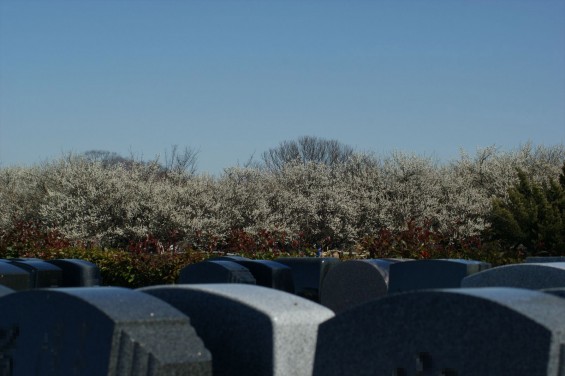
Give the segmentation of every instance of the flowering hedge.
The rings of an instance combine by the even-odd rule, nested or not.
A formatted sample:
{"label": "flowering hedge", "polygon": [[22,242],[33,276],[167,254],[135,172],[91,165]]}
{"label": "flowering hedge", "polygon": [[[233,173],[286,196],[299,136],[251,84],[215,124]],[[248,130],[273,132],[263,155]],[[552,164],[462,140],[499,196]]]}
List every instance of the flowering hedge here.
{"label": "flowering hedge", "polygon": [[440,163],[431,158],[396,152],[383,157],[367,154],[351,154],[347,160],[333,165],[311,162],[288,163],[276,170],[257,167],[229,167],[219,177],[164,169],[155,161],[148,162],[107,164],[78,155],[69,155],[47,163],[30,167],[0,167],[0,251],[11,252],[34,249],[62,249],[70,246],[88,249],[116,249],[163,254],[196,251],[206,252],[219,251],[243,253],[259,257],[296,252],[314,252],[318,249],[337,249],[375,255],[396,254],[419,257],[480,255],[485,249],[481,236],[491,227],[489,216],[493,199],[508,200],[508,189],[518,182],[518,168],[534,181],[557,179],[565,157],[564,145],[548,147],[527,144],[510,151],[501,151],[494,147],[479,150],[473,157],[464,153],[456,160]]}

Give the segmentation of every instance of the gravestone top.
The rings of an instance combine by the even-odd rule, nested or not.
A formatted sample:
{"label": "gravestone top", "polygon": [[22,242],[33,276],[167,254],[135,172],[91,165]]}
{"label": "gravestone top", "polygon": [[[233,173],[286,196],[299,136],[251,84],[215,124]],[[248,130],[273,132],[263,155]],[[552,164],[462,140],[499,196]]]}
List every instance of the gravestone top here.
{"label": "gravestone top", "polygon": [[30,274],[31,288],[36,288],[57,287],[62,285],[62,270],[57,266],[41,260],[29,259],[31,260],[17,261],[11,261],[12,264],[29,272]]}
{"label": "gravestone top", "polygon": [[44,260],[37,258],[11,258],[7,259],[2,259],[11,262],[21,262],[38,261],[44,261]]}
{"label": "gravestone top", "polygon": [[274,259],[274,261],[288,266],[291,268],[296,294],[316,302],[320,302],[320,289],[329,270],[335,266],[341,263],[340,259],[327,257],[287,257]]}
{"label": "gravestone top", "polygon": [[460,287],[462,279],[470,275],[487,269],[492,266],[488,263],[473,260],[453,259],[432,259],[428,260],[419,260],[395,263],[390,265],[389,284],[389,293],[395,293],[415,290],[445,288],[453,288]]}
{"label": "gravestone top", "polygon": [[310,376],[312,372],[315,347],[319,323],[334,316],[330,310],[315,303],[292,294],[266,287],[241,284],[202,284],[198,285],[169,285],[148,287],[139,290],[157,297],[177,308],[191,318],[191,322],[212,354],[214,373],[220,375],[299,375]]}
{"label": "gravestone top", "polygon": [[257,285],[276,289],[292,293],[295,293],[294,283],[291,268],[284,264],[269,260],[241,260],[236,262],[249,270],[254,277]]}
{"label": "gravestone top", "polygon": [[218,256],[207,259],[206,261],[231,261],[235,262],[242,261],[248,261],[252,259],[237,255],[225,255],[223,256]]}
{"label": "gravestone top", "polygon": [[32,288],[31,272],[21,268],[14,264],[9,262],[4,261],[0,261],[0,285],[3,285],[12,289],[18,291],[26,290]]}
{"label": "gravestone top", "polygon": [[85,260],[77,259],[57,259],[45,261],[56,266],[62,270],[62,280],[61,287],[88,287],[99,286],[101,283],[100,271],[96,264]]}
{"label": "gravestone top", "polygon": [[379,260],[350,260],[345,261],[334,267],[328,272],[322,284],[320,300],[321,304],[331,309],[336,313],[340,313],[352,307],[383,296],[387,294],[387,288],[388,270],[381,268],[381,265],[386,268],[390,262]]}
{"label": "gravestone top", "polygon": [[537,263],[558,262],[565,262],[565,256],[549,256],[545,257],[527,257],[525,260],[526,263]]}
{"label": "gravestone top", "polygon": [[211,362],[210,355],[190,324],[190,320],[179,311],[157,299],[139,292],[122,288],[94,287],[90,288],[66,288],[31,290],[7,295],[0,298],[0,333],[4,334],[0,369],[15,375],[69,375],[73,374],[88,375],[142,375],[184,374],[211,375]]}
{"label": "gravestone top", "polygon": [[510,288],[459,289],[417,291],[391,295],[353,308],[323,323],[320,327],[314,375],[319,376],[368,374],[401,376],[406,375],[446,375],[469,376],[487,375],[508,376],[524,375],[533,376],[557,375],[561,362],[560,357],[561,349],[565,344],[564,330],[565,300],[537,291]]}
{"label": "gravestone top", "polygon": [[398,262],[402,262],[413,261],[413,259],[393,258],[384,258],[382,259],[365,259],[368,261],[378,266],[383,275],[383,276],[388,287],[389,280],[390,270],[390,265]]}
{"label": "gravestone top", "polygon": [[233,283],[256,284],[256,280],[255,279],[248,269],[237,263],[232,261],[227,261],[220,260],[216,261],[205,261],[189,265],[180,270],[179,284],[221,283]]}
{"label": "gravestone top", "polygon": [[565,287],[565,263],[551,262],[553,263],[532,263],[514,264],[501,266],[468,276],[462,280],[461,286],[469,288],[478,287],[512,287],[530,289],[542,289],[556,287]]}

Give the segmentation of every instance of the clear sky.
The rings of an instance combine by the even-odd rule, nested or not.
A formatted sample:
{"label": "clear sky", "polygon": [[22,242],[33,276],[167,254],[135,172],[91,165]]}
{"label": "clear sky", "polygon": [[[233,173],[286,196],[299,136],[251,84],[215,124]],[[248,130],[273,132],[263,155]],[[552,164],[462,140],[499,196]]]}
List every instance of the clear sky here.
{"label": "clear sky", "polygon": [[151,159],[174,145],[199,149],[199,171],[217,173],[282,142],[307,134],[337,140],[356,148],[385,154],[395,149],[447,160],[458,157],[460,147],[472,154],[478,148],[494,144],[510,150],[528,141],[549,146],[565,143],[565,0],[542,0],[308,1],[247,1],[113,0],[50,1],[0,0],[0,167],[31,164],[59,157],[64,153],[104,150]]}

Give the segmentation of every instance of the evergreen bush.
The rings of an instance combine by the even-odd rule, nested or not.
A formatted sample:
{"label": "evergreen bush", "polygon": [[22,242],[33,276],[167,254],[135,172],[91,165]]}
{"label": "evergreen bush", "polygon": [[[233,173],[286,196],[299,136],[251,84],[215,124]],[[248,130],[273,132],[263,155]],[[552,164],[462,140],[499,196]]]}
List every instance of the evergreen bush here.
{"label": "evergreen bush", "polygon": [[522,170],[518,170],[518,183],[509,189],[507,198],[494,198],[490,219],[492,223],[491,236],[502,241],[504,245],[518,252],[522,251],[528,256],[536,256],[551,255],[558,256],[565,255],[565,162],[558,180],[550,179],[540,183],[531,178]]}

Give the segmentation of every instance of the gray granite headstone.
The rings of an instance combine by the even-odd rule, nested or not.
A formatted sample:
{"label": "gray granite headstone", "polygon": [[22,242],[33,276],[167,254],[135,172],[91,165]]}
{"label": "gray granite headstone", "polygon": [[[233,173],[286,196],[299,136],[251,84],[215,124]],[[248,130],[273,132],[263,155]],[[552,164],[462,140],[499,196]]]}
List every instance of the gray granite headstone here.
{"label": "gray granite headstone", "polygon": [[383,265],[386,269],[386,261],[368,260],[353,260],[345,261],[334,267],[328,272],[322,284],[320,300],[321,304],[331,309],[337,314],[352,307],[383,296],[387,294],[387,284],[388,274],[386,270],[379,265]]}
{"label": "gray granite headstone", "polygon": [[461,287],[512,287],[532,289],[542,289],[558,287],[565,287],[565,263],[553,263],[529,263],[505,265],[493,268],[467,277],[462,280]]}
{"label": "gray granite headstone", "polygon": [[441,288],[452,288],[459,287],[463,278],[491,267],[489,263],[471,260],[453,259],[436,259],[434,260],[419,260],[403,262],[398,262],[390,265],[389,286],[389,293],[395,293],[414,290]]}
{"label": "gray granite headstone", "polygon": [[31,282],[31,274],[30,272],[15,265],[7,261],[0,261],[0,285],[3,285],[17,291],[20,291],[29,289],[32,287]]}
{"label": "gray granite headstone", "polygon": [[292,294],[265,287],[241,284],[206,284],[201,285],[175,285],[147,287],[139,290],[164,300],[189,316],[192,324],[212,354],[214,375],[275,375],[286,376],[299,375],[310,376],[312,372],[318,327],[320,323],[334,316],[332,311],[315,303]]}
{"label": "gray granite headstone", "polygon": [[556,262],[565,262],[565,256],[556,256],[550,257],[552,256],[548,256],[546,257],[527,257],[525,260],[526,263],[537,263]]}
{"label": "gray granite headstone", "polygon": [[0,369],[7,375],[21,376],[34,375],[79,375],[83,376],[106,375],[211,375],[211,357],[186,316],[163,301],[137,291],[122,288],[102,287],[85,288],[65,288],[33,290],[9,294],[0,298]]}
{"label": "gray granite headstone", "polygon": [[417,291],[401,294],[395,294],[355,307],[327,321],[320,326],[314,376],[353,375],[413,376],[418,375],[451,376],[522,376],[557,376],[563,372],[563,349],[565,345],[565,300],[538,291],[508,288],[485,288],[481,289],[454,289]]}
{"label": "gray granite headstone", "polygon": [[12,264],[29,272],[30,274],[31,288],[44,288],[61,286],[62,282],[62,271],[59,267],[41,260],[30,259],[30,260],[17,261],[11,260]]}
{"label": "gray granite headstone", "polygon": [[255,279],[248,269],[232,261],[220,261],[205,261],[188,265],[181,269],[178,282],[181,284],[219,283],[233,283],[256,284]]}
{"label": "gray granite headstone", "polygon": [[101,283],[100,271],[97,265],[88,261],[79,259],[54,259],[45,261],[59,267],[62,271],[62,287],[86,287],[99,286]]}
{"label": "gray granite headstone", "polygon": [[338,258],[312,257],[299,257],[295,258],[280,258],[273,260],[288,266],[291,268],[296,294],[316,302],[320,302],[320,290],[324,279],[329,270],[341,262]]}

